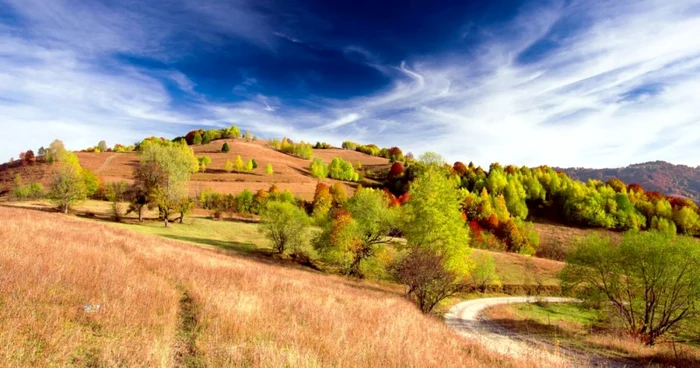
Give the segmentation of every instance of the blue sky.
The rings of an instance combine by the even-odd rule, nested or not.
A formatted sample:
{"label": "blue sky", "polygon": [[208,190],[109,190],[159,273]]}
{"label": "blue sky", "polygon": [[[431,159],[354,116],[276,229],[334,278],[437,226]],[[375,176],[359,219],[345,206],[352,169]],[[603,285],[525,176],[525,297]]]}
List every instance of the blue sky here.
{"label": "blue sky", "polygon": [[180,0],[144,1],[0,0],[0,124],[5,132],[0,147],[0,162],[60,137],[70,149],[86,148],[105,138],[108,144],[133,142],[150,135],[174,137],[196,127],[222,127],[236,124],[264,138],[280,136],[339,144],[344,140],[399,147],[415,153],[435,151],[450,159],[487,165],[494,161],[524,165],[611,167],[658,159],[695,166],[700,165],[700,1],[453,1],[352,1]]}

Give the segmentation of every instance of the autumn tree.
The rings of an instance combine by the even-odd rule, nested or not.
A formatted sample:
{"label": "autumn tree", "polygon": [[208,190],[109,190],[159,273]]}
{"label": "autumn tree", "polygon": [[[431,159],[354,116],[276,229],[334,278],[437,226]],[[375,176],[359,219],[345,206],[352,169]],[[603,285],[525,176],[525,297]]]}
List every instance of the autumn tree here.
{"label": "autumn tree", "polygon": [[271,163],[267,163],[265,171],[266,175],[273,175],[274,171],[273,166]]}
{"label": "autumn tree", "polygon": [[226,172],[231,173],[232,173],[234,169],[234,165],[231,161],[227,160],[224,168]]}
{"label": "autumn tree", "polygon": [[316,248],[321,256],[328,262],[338,267],[342,273],[352,276],[362,278],[366,276],[365,269],[373,262],[375,257],[389,240],[388,236],[393,229],[396,217],[395,210],[389,207],[388,200],[381,191],[369,189],[363,189],[358,191],[348,200],[343,208],[346,215],[337,216],[333,217],[330,224],[326,226],[325,233],[321,235],[321,240],[316,242]]}
{"label": "autumn tree", "polygon": [[200,164],[192,149],[185,144],[168,142],[156,143],[145,141],[141,146],[141,154],[139,167],[137,171],[153,171],[145,174],[149,179],[158,179],[156,183],[138,183],[139,177],[137,175],[137,184],[148,188],[149,204],[159,209],[160,216],[164,220],[164,224],[167,228],[170,215],[178,210],[178,203],[184,200],[188,194],[188,184],[191,174],[199,169]]}
{"label": "autumn tree", "polygon": [[243,161],[240,155],[237,155],[234,162],[233,166],[235,171],[238,173],[242,172],[244,170],[245,166]]}
{"label": "autumn tree", "polygon": [[313,208],[312,213],[313,217],[317,219],[324,217],[330,209],[332,205],[332,197],[330,193],[330,189],[328,185],[322,182],[318,182],[316,187],[314,196],[312,204]]}
{"label": "autumn tree", "polygon": [[400,177],[404,172],[404,166],[400,161],[399,163],[398,161],[393,163],[389,171],[388,176],[389,179],[394,179]]}
{"label": "autumn tree", "polygon": [[61,212],[67,214],[69,209],[77,202],[85,199],[87,195],[87,191],[82,168],[79,163],[77,157],[71,152],[63,150],[58,152],[56,159],[58,163],[53,173],[49,191],[49,197],[58,207]]}
{"label": "autumn tree", "polygon": [[344,205],[348,198],[345,189],[344,185],[340,183],[334,183],[330,188],[330,193],[332,197],[333,208],[334,207],[338,208]]}
{"label": "autumn tree", "polygon": [[563,287],[576,292],[579,297],[594,303],[609,302],[614,312],[622,321],[632,336],[638,337],[647,345],[654,345],[659,338],[684,322],[699,317],[700,313],[697,304],[700,299],[700,249],[693,239],[656,232],[628,232],[623,237],[619,245],[615,247],[609,237],[591,236],[579,242],[569,256],[565,267],[560,275]]}

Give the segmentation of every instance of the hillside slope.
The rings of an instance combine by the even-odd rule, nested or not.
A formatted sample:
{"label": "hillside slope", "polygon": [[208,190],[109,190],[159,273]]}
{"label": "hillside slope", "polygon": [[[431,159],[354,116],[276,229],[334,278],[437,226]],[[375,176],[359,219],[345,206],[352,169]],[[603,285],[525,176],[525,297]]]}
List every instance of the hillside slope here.
{"label": "hillside slope", "polygon": [[[317,180],[311,176],[309,169],[310,161],[284,154],[267,146],[265,141],[247,142],[243,140],[222,139],[203,145],[192,146],[197,156],[209,156],[212,161],[205,172],[193,174],[190,183],[190,195],[196,195],[207,187],[221,193],[237,193],[247,189],[254,191],[261,189],[268,189],[273,183],[281,190],[289,189],[293,193],[307,200],[313,197]],[[133,178],[133,169],[138,163],[138,152],[116,153],[109,152],[101,153],[75,152],[82,166],[93,171],[105,182],[125,180],[130,183]],[[12,180],[18,172],[26,182],[40,182],[47,187],[51,177],[51,166],[39,164],[27,166],[11,167],[8,163],[0,166],[0,192],[6,191],[12,188]],[[314,149],[314,156],[328,163],[335,157],[340,157],[354,165],[361,163],[364,168],[373,169],[388,167],[389,161],[384,158],[367,155],[359,152],[339,149]],[[255,159],[259,167],[249,173],[229,173],[224,170],[226,161],[234,162],[239,154],[244,161]],[[356,183],[342,182],[350,195],[357,186]],[[265,175],[265,165],[272,163],[274,171],[274,175]],[[229,142],[230,152],[223,154],[220,150],[224,142]],[[328,179],[329,184],[334,184],[336,180]]]}
{"label": "hillside slope", "polygon": [[686,197],[692,199],[696,202],[700,202],[700,166],[694,168],[683,165],[676,165],[662,161],[657,161],[630,165],[623,168],[596,169],[572,168],[556,169],[563,171],[573,179],[585,181],[589,179],[595,179],[606,181],[613,178],[617,178],[628,184],[636,183],[642,185],[647,191],[657,191],[663,194]]}
{"label": "hillside slope", "polygon": [[268,367],[291,366],[330,366],[339,367],[372,366],[439,367],[449,366],[526,367],[535,363],[516,362],[497,356],[470,342],[459,338],[438,320],[426,317],[401,296],[385,291],[378,285],[291,268],[275,266],[178,242],[136,234],[129,231],[62,215],[0,207],[0,304],[0,326],[0,360],[12,366],[177,366],[253,366]]}

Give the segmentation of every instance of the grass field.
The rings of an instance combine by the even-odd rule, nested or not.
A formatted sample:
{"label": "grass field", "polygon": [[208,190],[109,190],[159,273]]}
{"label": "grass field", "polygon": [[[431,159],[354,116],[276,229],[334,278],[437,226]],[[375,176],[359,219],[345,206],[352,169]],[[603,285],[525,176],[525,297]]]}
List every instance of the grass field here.
{"label": "grass field", "polygon": [[651,347],[645,347],[638,341],[633,340],[620,329],[601,311],[589,308],[579,303],[544,303],[540,304],[518,304],[499,306],[487,310],[486,315],[500,324],[524,335],[547,340],[553,344],[610,358],[631,364],[657,364],[662,366],[685,367],[700,367],[700,349],[686,344],[675,344],[675,349],[670,343],[661,343]]}
{"label": "grass field", "polygon": [[410,367],[478,366],[483,367],[535,367],[537,362],[513,361],[488,352],[475,343],[459,338],[438,320],[422,315],[416,307],[401,297],[383,290],[380,285],[265,263],[176,241],[138,234],[126,229],[59,214],[2,207],[0,211],[0,314],[0,360],[6,366],[122,366],[135,367],[172,366],[351,367],[367,366]]}

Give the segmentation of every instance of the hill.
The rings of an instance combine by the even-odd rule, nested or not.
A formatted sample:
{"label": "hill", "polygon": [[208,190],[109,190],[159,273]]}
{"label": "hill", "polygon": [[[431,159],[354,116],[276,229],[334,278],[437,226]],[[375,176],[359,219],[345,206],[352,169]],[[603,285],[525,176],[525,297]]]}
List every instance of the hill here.
{"label": "hill", "polygon": [[[212,161],[206,171],[193,174],[189,186],[191,195],[195,195],[207,188],[222,193],[237,193],[247,189],[253,191],[268,189],[273,183],[281,190],[288,190],[306,200],[313,198],[317,180],[311,176],[309,169],[310,161],[285,154],[267,146],[267,141],[261,140],[248,142],[241,139],[220,139],[207,144],[192,146],[197,156],[209,156]],[[82,166],[93,171],[105,182],[125,180],[130,183],[133,178],[133,169],[138,163],[138,152],[117,153],[113,152],[96,153],[88,152],[75,152]],[[8,191],[12,186],[14,176],[19,173],[25,182],[40,182],[46,187],[51,179],[50,166],[40,164],[21,166],[7,163],[0,166],[0,193]],[[365,170],[386,169],[390,163],[387,159],[368,155],[360,152],[333,148],[328,149],[314,149],[314,157],[319,158],[328,163],[335,157],[339,157],[354,164],[360,163]],[[224,170],[226,161],[233,162],[239,154],[244,161],[255,159],[259,167],[249,173],[229,173]],[[342,182],[349,194],[353,193],[358,184]],[[274,175],[265,175],[265,167],[268,163],[273,165]],[[230,152],[223,154],[220,150],[225,141],[230,145]],[[333,184],[337,180],[327,179],[328,183]]]}
{"label": "hill", "polygon": [[628,184],[637,183],[649,191],[657,191],[663,194],[689,198],[700,203],[700,166],[694,168],[683,165],[676,165],[663,161],[654,161],[645,163],[635,164],[622,168],[591,169],[583,168],[572,168],[556,169],[563,171],[573,179],[585,181],[591,179],[606,181],[613,178],[617,178]]}
{"label": "hill", "polygon": [[281,267],[241,257],[236,254],[133,233],[128,230],[57,214],[0,207],[0,266],[0,324],[4,327],[0,339],[0,360],[12,366],[258,366],[262,367],[297,366],[476,366],[484,367],[531,366],[535,363],[514,362],[483,350],[480,346],[458,337],[438,320],[424,315],[408,301],[380,284],[355,281],[290,267]]}

